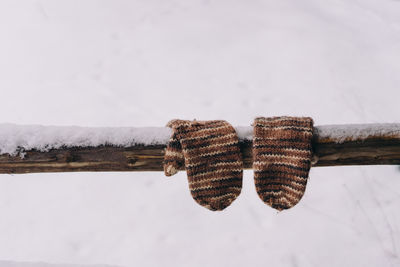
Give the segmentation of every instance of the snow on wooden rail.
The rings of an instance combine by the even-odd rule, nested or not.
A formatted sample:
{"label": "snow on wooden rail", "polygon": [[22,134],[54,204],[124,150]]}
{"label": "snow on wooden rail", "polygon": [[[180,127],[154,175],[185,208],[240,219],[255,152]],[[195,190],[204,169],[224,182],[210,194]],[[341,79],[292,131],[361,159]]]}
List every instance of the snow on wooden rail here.
{"label": "snow on wooden rail", "polygon": [[[171,129],[164,127],[133,128],[129,127],[111,128],[99,128],[42,126],[29,125],[25,126],[10,124],[0,124],[0,173],[72,172],[83,171],[161,171],[165,146],[171,134]],[[314,159],[313,166],[367,165],[400,164],[400,124],[357,124],[355,125],[340,125],[316,126],[313,141]],[[252,162],[251,147],[252,127],[236,127],[244,160],[245,168],[251,168]]]}

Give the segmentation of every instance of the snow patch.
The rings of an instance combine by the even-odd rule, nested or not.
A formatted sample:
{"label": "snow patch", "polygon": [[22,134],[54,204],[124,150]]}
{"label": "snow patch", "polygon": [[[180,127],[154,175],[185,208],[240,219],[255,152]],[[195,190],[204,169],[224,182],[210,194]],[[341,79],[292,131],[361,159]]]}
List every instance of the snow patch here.
{"label": "snow patch", "polygon": [[58,126],[24,125],[8,124],[0,124],[0,154],[20,155],[23,156],[23,151],[34,149],[42,152],[63,147],[94,147],[102,145],[111,145],[121,147],[127,147],[139,144],[148,145],[166,144],[171,134],[171,129],[164,127],[146,127],[142,128],[126,127],[109,128],[107,127],[98,127]]}
{"label": "snow patch", "polygon": [[[142,128],[128,127],[115,127],[117,128],[101,127],[55,126],[27,125],[5,124],[0,124],[0,154],[9,154],[13,156],[17,155],[24,156],[24,151],[35,149],[42,152],[63,147],[94,147],[104,145],[110,145],[120,147],[127,147],[140,144],[145,145],[158,145],[167,143],[172,133],[171,129],[167,127],[146,127]],[[359,139],[363,140],[369,137],[375,136],[400,137],[400,124],[392,123],[387,123],[383,124],[366,124],[334,125],[318,126],[314,128],[319,139],[329,139],[334,140],[338,143]],[[235,128],[240,140],[252,140],[253,136],[253,128],[248,126],[239,126]]]}
{"label": "snow patch", "polygon": [[238,126],[234,128],[237,134],[239,139],[242,140],[252,140],[253,138],[253,128],[248,126]]}
{"label": "snow patch", "polygon": [[400,138],[400,123],[382,123],[380,124],[359,124],[337,125],[327,125],[315,127],[315,132],[319,139],[329,139],[334,140],[338,143],[342,143],[346,141],[363,140],[372,137],[391,137]]}

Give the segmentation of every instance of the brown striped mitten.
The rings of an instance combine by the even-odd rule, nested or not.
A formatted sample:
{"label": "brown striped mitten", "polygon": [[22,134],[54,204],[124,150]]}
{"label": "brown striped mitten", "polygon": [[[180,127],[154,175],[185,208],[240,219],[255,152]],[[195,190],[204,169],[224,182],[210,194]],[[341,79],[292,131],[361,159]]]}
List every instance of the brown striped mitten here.
{"label": "brown striped mitten", "polygon": [[166,125],[173,129],[173,133],[165,151],[164,164],[164,171],[167,176],[173,175],[184,165],[187,172],[190,192],[195,201],[201,205],[213,211],[222,210],[230,205],[239,195],[242,187],[243,163],[240,151],[238,138],[234,128],[228,122],[220,120],[210,121],[200,121],[172,120]]}
{"label": "brown striped mitten", "polygon": [[253,166],[256,189],[259,196],[265,203],[278,210],[289,209],[298,203],[302,197],[305,191],[311,163],[312,152],[313,120],[307,117],[279,117],[265,118],[261,117],[255,119],[253,126],[254,127],[253,148]]}

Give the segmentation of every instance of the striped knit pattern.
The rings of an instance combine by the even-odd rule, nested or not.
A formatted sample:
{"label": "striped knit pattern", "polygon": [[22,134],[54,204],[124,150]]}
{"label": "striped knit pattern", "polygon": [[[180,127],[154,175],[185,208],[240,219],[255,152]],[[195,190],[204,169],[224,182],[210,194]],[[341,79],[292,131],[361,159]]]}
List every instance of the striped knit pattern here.
{"label": "striped knit pattern", "polygon": [[184,166],[187,172],[190,192],[195,201],[201,205],[213,211],[222,210],[227,207],[237,198],[241,191],[242,186],[243,164],[237,135],[234,129],[228,122],[220,120],[210,121],[196,121],[174,120],[169,122],[167,126],[173,128],[173,134],[167,146],[164,159],[164,169],[165,175],[170,176],[174,174]]}
{"label": "striped knit pattern", "polygon": [[254,123],[253,152],[253,165],[256,189],[259,196],[265,203],[278,210],[289,209],[298,203],[304,194],[311,165],[312,149],[311,142],[313,134],[313,119],[306,117],[279,117],[265,118],[261,117],[255,119]]}

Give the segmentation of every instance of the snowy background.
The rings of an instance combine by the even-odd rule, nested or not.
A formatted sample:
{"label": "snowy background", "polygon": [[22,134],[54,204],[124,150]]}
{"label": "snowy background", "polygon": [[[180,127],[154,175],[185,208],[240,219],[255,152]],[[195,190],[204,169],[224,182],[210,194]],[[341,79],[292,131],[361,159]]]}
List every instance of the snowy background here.
{"label": "snowy background", "polygon": [[[400,1],[390,0],[253,0],[192,0],[128,0],[124,1],[64,0],[0,0],[0,122],[24,124],[97,126],[164,126],[170,118],[225,119],[234,125],[249,125],[255,116],[292,115],[311,115],[317,124],[400,122]],[[84,173],[0,175],[0,267],[166,266],[400,266],[400,172],[397,166],[357,167],[312,168],[305,197],[294,209],[278,213],[262,203],[255,191],[252,171],[245,171],[242,195],[224,212],[213,213],[196,204],[189,194],[185,172],[168,179],[161,173]]]}

